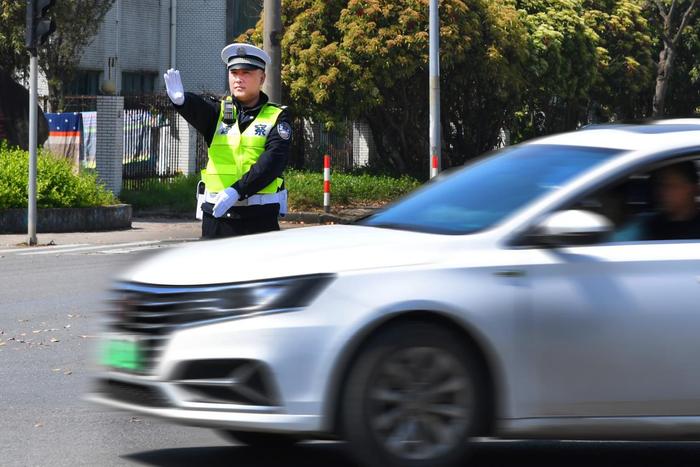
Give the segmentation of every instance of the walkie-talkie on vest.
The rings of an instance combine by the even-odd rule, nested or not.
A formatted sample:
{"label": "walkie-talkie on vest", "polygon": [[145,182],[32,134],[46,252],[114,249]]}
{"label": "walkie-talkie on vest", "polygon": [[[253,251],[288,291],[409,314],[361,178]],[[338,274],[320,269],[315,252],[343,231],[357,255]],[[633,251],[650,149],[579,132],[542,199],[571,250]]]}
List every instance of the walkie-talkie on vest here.
{"label": "walkie-talkie on vest", "polygon": [[233,102],[228,99],[224,101],[224,113],[222,121],[225,124],[229,126],[234,124]]}

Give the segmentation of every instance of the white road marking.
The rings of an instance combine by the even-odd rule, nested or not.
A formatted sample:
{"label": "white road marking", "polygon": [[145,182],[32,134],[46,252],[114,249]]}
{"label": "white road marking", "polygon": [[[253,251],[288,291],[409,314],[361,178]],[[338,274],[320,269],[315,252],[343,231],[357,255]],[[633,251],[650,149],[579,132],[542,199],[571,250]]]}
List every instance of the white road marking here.
{"label": "white road marking", "polygon": [[134,252],[162,248],[168,248],[173,245],[147,245],[143,246],[128,248],[120,248],[116,249],[100,250],[93,253],[95,254],[126,254]]}
{"label": "white road marking", "polygon": [[134,246],[154,245],[162,242],[159,239],[154,241],[146,241],[126,243],[116,244],[97,245],[59,250],[59,251],[37,251],[18,253],[22,256],[29,255],[60,254],[97,250],[106,250],[125,247]]}
{"label": "white road marking", "polygon": [[40,247],[19,247],[10,249],[0,250],[0,253],[14,253],[27,251],[31,250],[33,252],[38,251],[49,250],[58,250],[68,248],[73,248],[77,247],[86,246],[90,244],[68,244],[66,245],[55,245]]}

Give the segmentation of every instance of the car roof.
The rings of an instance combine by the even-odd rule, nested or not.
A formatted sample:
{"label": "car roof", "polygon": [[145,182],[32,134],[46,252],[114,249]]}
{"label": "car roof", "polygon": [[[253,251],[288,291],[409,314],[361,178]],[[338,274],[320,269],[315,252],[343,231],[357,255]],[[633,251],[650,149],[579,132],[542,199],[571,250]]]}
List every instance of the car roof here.
{"label": "car roof", "polygon": [[690,119],[661,120],[645,124],[616,124],[590,125],[583,127],[576,131],[542,138],[525,144],[532,144],[564,145],[607,148],[631,151],[650,149],[671,149],[695,145],[700,147],[700,118]]}

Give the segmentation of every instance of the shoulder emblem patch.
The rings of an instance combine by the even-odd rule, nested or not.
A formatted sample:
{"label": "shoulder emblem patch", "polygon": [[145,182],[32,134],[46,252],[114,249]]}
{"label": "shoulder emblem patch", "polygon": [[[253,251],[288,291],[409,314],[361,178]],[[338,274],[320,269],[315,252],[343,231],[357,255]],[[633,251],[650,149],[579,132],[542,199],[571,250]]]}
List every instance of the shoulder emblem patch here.
{"label": "shoulder emblem patch", "polygon": [[277,129],[278,133],[283,140],[289,140],[291,137],[292,133],[292,129],[289,123],[285,122],[282,122],[277,125]]}

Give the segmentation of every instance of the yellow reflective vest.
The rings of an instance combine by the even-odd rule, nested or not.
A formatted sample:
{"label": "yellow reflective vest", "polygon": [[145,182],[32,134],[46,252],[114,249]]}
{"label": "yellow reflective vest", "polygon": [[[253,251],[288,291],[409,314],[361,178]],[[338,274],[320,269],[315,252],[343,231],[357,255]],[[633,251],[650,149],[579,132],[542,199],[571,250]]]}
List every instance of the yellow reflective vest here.
{"label": "yellow reflective vest", "polygon": [[[219,192],[229,187],[242,178],[257,161],[264,151],[267,138],[283,109],[273,104],[267,103],[263,105],[254,121],[253,120],[242,134],[238,125],[236,109],[233,105],[233,125],[228,125],[223,122],[225,101],[222,101],[220,113],[215,133],[208,151],[209,160],[206,169],[202,171],[202,177],[209,192]],[[283,184],[282,178],[278,178],[257,193],[262,194],[272,194],[277,192]],[[231,100],[230,95],[227,100]]]}

